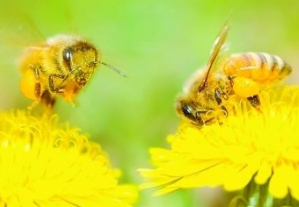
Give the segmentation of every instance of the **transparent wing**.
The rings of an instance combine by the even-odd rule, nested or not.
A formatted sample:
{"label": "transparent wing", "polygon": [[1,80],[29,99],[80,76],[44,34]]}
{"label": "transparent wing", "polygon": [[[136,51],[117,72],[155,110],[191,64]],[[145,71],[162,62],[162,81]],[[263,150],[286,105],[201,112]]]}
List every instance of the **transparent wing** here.
{"label": "transparent wing", "polygon": [[200,91],[205,88],[208,82],[211,75],[212,74],[218,69],[219,69],[223,61],[222,60],[224,59],[225,55],[224,51],[227,49],[226,40],[228,35],[229,27],[227,24],[225,24],[218,35],[211,50],[209,58],[206,66],[207,70],[203,83],[200,87]]}
{"label": "transparent wing", "polygon": [[0,1],[0,41],[1,47],[0,51],[1,57],[5,57],[6,60],[16,56],[26,47],[31,46],[37,43],[44,41],[43,37],[37,28],[30,16],[26,11],[22,10],[21,6],[16,4],[12,2],[5,1],[5,3]]}
{"label": "transparent wing", "polygon": [[[8,39],[12,39],[18,41],[17,43],[21,43],[21,44],[25,45],[26,42],[30,44],[31,44],[37,41],[41,41],[45,39],[43,37],[42,35],[35,24],[29,13],[24,10],[21,6],[14,3],[2,2],[0,2],[0,23],[1,27],[0,31],[2,35],[1,36],[3,40],[3,36],[4,37]],[[6,34],[10,36],[8,38]]]}

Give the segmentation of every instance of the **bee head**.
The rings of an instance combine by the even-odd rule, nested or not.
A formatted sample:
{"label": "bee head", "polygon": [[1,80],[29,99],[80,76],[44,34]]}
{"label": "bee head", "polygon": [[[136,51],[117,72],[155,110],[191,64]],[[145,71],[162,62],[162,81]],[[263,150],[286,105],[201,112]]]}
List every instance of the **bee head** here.
{"label": "bee head", "polygon": [[197,109],[197,107],[193,104],[195,103],[189,102],[191,103],[186,102],[179,100],[181,101],[177,101],[176,106],[177,113],[184,118],[188,120],[192,123],[196,125],[202,126],[205,122],[204,121],[202,118],[201,114]]}
{"label": "bee head", "polygon": [[209,125],[215,123],[221,123],[223,122],[218,120],[223,118],[225,116],[226,118],[228,113],[226,107],[222,106],[218,108],[212,108],[204,107],[193,102],[187,103],[189,102],[184,102],[178,101],[176,105],[176,109],[178,114],[185,119],[186,119],[191,123],[195,125],[200,127],[204,125]]}
{"label": "bee head", "polygon": [[92,75],[93,74],[98,62],[98,54],[96,48],[92,45],[86,42],[76,42],[75,44],[64,48],[62,52],[63,62],[64,67],[66,67],[69,71],[68,78],[70,78],[75,81],[78,87],[80,88],[86,85],[86,84]]}

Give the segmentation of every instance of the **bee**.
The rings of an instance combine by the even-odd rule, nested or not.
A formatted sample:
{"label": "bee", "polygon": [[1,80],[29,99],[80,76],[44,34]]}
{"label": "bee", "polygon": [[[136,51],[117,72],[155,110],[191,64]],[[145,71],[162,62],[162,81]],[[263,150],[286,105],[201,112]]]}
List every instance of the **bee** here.
{"label": "bee", "polygon": [[[102,57],[97,47],[92,43],[80,35],[70,34],[60,34],[47,38],[42,35],[34,21],[27,12],[22,10],[19,5],[11,4],[7,2],[1,2],[1,8],[13,8],[8,11],[2,9],[0,13],[0,23],[1,27],[0,36],[0,42],[2,47],[6,45],[7,49],[2,51],[18,51],[17,66],[21,72],[20,89],[24,96],[33,101],[31,108],[41,104],[51,108],[53,107],[58,97],[62,97],[67,102],[74,104],[77,96],[84,87],[88,84],[99,66],[103,65],[115,71],[121,75],[125,76],[122,72],[110,65],[102,61]],[[18,53],[22,51],[21,55]]]}
{"label": "bee", "polygon": [[178,96],[176,103],[176,111],[180,116],[194,124],[199,126],[216,123],[222,123],[223,118],[227,117],[229,113],[234,112],[234,107],[233,102],[246,98],[252,106],[258,110],[260,110],[261,105],[259,97],[259,93],[264,87],[271,86],[283,79],[291,73],[292,69],[284,60],[277,56],[265,53],[245,53],[235,54],[225,57],[226,40],[228,35],[229,28],[226,24],[220,32],[215,41],[213,46],[205,69],[196,71],[191,77],[185,86],[183,93]]}
{"label": "bee", "polygon": [[48,39],[44,43],[26,48],[20,62],[20,67],[23,75],[21,81],[21,92],[28,98],[35,101],[33,105],[41,103],[49,107],[54,105],[57,96],[61,96],[68,102],[73,104],[76,96],[80,91],[90,80],[96,68],[99,64],[103,64],[124,76],[123,73],[110,65],[101,61],[98,51],[94,45],[80,36],[63,34],[54,36]]}

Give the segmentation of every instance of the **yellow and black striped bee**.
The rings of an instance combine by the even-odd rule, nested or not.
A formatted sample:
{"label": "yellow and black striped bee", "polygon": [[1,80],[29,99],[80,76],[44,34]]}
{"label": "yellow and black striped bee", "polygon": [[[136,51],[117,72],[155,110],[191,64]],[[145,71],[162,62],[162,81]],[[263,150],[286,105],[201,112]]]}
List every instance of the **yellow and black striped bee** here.
{"label": "yellow and black striped bee", "polygon": [[216,39],[213,47],[206,67],[195,72],[185,86],[183,93],[178,96],[176,103],[176,109],[179,115],[193,123],[200,126],[207,124],[211,124],[216,122],[221,123],[222,118],[226,117],[231,112],[233,112],[233,101],[244,98],[248,100],[253,107],[260,109],[261,104],[259,97],[260,90],[267,86],[272,86],[284,78],[291,73],[292,69],[284,60],[277,56],[265,53],[258,53],[254,52],[235,54],[225,57],[225,45],[229,29],[226,24],[220,32]]}
{"label": "yellow and black striped bee", "polygon": [[20,60],[20,66],[23,73],[21,81],[21,90],[26,97],[35,101],[33,106],[41,102],[45,105],[51,107],[54,105],[57,96],[61,96],[68,102],[73,103],[75,98],[81,90],[90,80],[99,64],[102,64],[115,71],[121,75],[125,76],[123,73],[110,65],[102,61],[97,48],[91,43],[86,40],[82,37],[77,35],[60,34],[48,39],[45,42],[38,45],[28,46]]}
{"label": "yellow and black striped bee", "polygon": [[[12,2],[0,2],[0,23],[1,27],[0,36],[0,43],[2,47],[6,45],[5,49],[9,50],[18,49],[18,66],[21,70],[22,74],[20,87],[23,94],[28,98],[34,101],[31,107],[32,108],[40,103],[48,107],[53,107],[57,97],[61,97],[68,102],[74,104],[76,97],[81,91],[91,80],[95,72],[100,65],[104,65],[120,74],[120,75],[125,76],[122,72],[107,63],[103,62],[103,58],[95,44],[89,41],[81,35],[73,34],[59,34],[45,38],[34,23],[34,20],[25,12]],[[14,8],[4,10],[4,8]],[[20,50],[23,53],[19,54]]]}
{"label": "yellow and black striped bee", "polygon": [[101,63],[97,49],[90,43],[84,40],[82,37],[73,35],[58,35],[48,39],[45,43],[27,47],[20,61],[20,66],[23,73],[21,81],[21,89],[24,95],[28,98],[36,101],[37,103],[42,102],[51,107],[55,101],[55,97],[58,95],[62,96],[67,102],[73,102],[74,98],[78,93],[87,83],[93,74],[98,63]]}

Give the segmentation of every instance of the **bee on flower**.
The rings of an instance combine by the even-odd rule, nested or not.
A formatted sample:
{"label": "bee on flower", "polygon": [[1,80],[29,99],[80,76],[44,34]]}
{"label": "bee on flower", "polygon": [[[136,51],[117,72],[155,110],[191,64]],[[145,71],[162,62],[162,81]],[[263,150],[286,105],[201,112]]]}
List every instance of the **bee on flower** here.
{"label": "bee on flower", "polygon": [[233,103],[242,99],[247,99],[252,106],[258,110],[261,108],[261,102],[259,96],[260,91],[269,86],[273,86],[290,74],[292,70],[291,66],[278,56],[266,53],[256,52],[251,52],[228,55],[226,53],[226,45],[225,45],[229,30],[228,25],[225,25],[220,32],[215,41],[210,54],[206,67],[195,72],[185,86],[183,93],[178,96],[176,103],[176,110],[179,115],[194,124],[200,126],[215,123],[221,123],[223,119],[229,115],[234,113]]}

